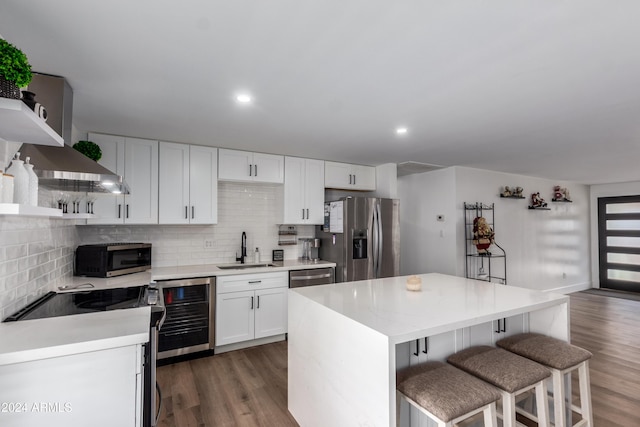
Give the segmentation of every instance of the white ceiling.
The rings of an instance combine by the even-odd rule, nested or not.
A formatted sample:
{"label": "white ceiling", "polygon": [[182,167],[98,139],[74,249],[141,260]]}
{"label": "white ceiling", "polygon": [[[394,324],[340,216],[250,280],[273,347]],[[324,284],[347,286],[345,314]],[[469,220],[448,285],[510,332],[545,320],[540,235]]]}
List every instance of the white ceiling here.
{"label": "white ceiling", "polygon": [[[457,0],[181,0],[111,0],[107,1],[47,0],[2,0],[0,7],[0,34],[24,51],[36,71],[65,76],[74,90],[74,125],[81,130],[368,164],[413,161],[446,166],[459,165],[585,183],[602,183],[640,180],[640,24],[640,2],[629,0],[518,0],[461,1]],[[250,108],[235,106],[232,95],[240,89],[253,93],[257,102]],[[400,138],[394,135],[395,126],[407,125],[410,134]]]}

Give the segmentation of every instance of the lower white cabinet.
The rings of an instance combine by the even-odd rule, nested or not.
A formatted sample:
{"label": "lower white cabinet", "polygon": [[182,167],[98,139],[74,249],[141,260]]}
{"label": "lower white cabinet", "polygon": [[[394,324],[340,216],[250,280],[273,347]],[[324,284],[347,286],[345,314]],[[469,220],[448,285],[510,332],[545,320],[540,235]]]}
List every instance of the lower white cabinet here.
{"label": "lower white cabinet", "polygon": [[216,280],[216,304],[215,345],[220,346],[287,333],[287,308],[288,272],[275,272],[226,276],[218,276]]}
{"label": "lower white cabinet", "polygon": [[4,427],[76,426],[110,426],[133,427],[142,426],[143,394],[142,386],[143,366],[143,353],[141,345],[127,346],[0,366],[0,375],[3,387],[0,387],[0,402],[4,405],[0,410],[0,424]]}
{"label": "lower white cabinet", "polygon": [[518,315],[496,320],[465,328],[464,333],[464,348],[479,345],[494,345],[498,341],[509,336],[529,331],[528,318],[528,313]]}

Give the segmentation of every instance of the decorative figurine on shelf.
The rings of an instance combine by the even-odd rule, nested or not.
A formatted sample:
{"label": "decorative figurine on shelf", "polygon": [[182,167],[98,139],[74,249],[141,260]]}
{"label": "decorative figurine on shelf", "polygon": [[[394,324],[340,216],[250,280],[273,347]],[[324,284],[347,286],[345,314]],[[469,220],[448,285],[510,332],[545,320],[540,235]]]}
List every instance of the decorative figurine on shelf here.
{"label": "decorative figurine on shelf", "polygon": [[515,197],[519,197],[524,198],[522,192],[523,194],[523,188],[521,187],[515,187],[515,188],[512,193],[512,196]]}
{"label": "decorative figurine on shelf", "polygon": [[473,238],[474,236],[473,244],[476,245],[477,250],[479,255],[490,255],[488,249],[494,241],[494,233],[487,221],[484,217],[478,216],[473,221]]}
{"label": "decorative figurine on shelf", "polygon": [[555,186],[554,187],[554,196],[552,200],[552,201],[571,202],[569,192],[567,188],[563,188],[557,185]]}
{"label": "decorative figurine on shelf", "polygon": [[512,197],[513,195],[513,193],[509,186],[504,186],[504,188],[501,194],[501,197]]}
{"label": "decorative figurine on shelf", "polygon": [[539,192],[535,192],[537,193],[532,193],[531,198],[531,204],[530,208],[543,208],[547,207],[547,204],[543,198],[541,197]]}

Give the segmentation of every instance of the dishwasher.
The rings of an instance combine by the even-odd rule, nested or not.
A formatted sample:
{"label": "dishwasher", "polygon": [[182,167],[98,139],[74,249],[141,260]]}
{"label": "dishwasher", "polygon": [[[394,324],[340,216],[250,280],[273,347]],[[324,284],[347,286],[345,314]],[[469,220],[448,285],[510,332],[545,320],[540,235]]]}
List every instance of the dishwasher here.
{"label": "dishwasher", "polygon": [[158,359],[160,359],[213,349],[214,344],[215,318],[215,278],[206,277],[163,281],[156,281],[162,290],[166,312],[166,318],[158,338]]}
{"label": "dishwasher", "polygon": [[289,280],[289,287],[292,288],[329,284],[334,283],[334,267],[328,267],[326,268],[321,268],[301,270],[294,270],[290,271]]}

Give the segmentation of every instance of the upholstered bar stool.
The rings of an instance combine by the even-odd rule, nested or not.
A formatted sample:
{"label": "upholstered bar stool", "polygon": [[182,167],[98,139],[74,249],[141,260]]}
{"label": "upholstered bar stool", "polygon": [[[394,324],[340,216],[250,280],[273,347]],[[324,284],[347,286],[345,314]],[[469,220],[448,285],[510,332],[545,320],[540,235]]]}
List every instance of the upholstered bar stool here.
{"label": "upholstered bar stool", "polygon": [[546,379],[550,377],[551,372],[543,366],[528,359],[502,349],[488,346],[475,346],[451,355],[448,359],[449,363],[495,386],[500,390],[502,397],[502,417],[504,427],[516,427],[516,396],[534,389],[536,397],[537,417],[532,414],[526,414],[542,427],[549,427]]}
{"label": "upholstered bar stool", "polygon": [[581,420],[573,426],[586,426],[593,427],[593,423],[589,371],[589,360],[592,354],[588,351],[560,340],[536,333],[524,333],[503,339],[495,343],[500,347],[544,365],[551,370],[553,379],[554,419],[556,427],[565,427],[567,418],[565,389],[564,384],[565,375],[577,369],[578,371],[580,394],[580,407],[569,405],[571,409],[581,415]]}
{"label": "upholstered bar stool", "polygon": [[432,419],[441,427],[450,427],[483,411],[485,427],[497,427],[495,402],[502,397],[496,388],[450,365],[440,362],[428,362],[423,364],[411,367],[398,373],[397,380],[397,411],[396,424],[400,425],[400,401],[404,399]]}

